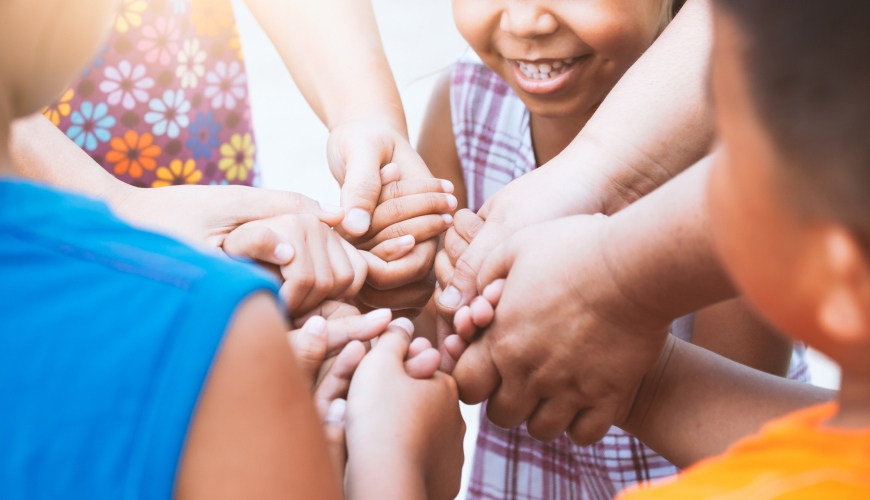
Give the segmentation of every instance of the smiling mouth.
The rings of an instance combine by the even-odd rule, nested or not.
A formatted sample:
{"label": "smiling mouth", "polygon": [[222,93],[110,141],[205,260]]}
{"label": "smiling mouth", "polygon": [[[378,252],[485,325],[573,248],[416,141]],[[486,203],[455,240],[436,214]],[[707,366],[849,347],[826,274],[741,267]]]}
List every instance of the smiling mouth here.
{"label": "smiling mouth", "polygon": [[546,60],[534,62],[527,62],[519,60],[515,61],[520,71],[526,78],[536,80],[545,80],[557,77],[570,69],[580,58],[576,57],[572,58]]}

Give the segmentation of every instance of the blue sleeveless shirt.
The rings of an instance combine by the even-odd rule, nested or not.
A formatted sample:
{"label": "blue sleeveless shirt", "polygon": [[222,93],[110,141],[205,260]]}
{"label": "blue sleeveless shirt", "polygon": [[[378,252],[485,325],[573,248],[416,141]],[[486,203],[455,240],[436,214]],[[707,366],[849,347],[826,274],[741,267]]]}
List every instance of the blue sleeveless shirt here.
{"label": "blue sleeveless shirt", "polygon": [[247,297],[258,291],[278,292],[273,281],[250,265],[204,255],[168,237],[135,229],[116,219],[102,203],[22,181],[0,180],[0,499],[168,499],[172,496],[176,470],[197,400],[235,309]]}

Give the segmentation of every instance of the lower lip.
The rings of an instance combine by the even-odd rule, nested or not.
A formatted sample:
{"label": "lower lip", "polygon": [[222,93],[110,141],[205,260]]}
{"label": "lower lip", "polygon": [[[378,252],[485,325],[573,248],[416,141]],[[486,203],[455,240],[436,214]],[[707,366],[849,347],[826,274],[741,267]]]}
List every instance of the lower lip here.
{"label": "lower lip", "polygon": [[584,64],[588,57],[581,57],[573,63],[564,71],[555,77],[542,80],[529,78],[520,69],[517,61],[508,61],[513,70],[518,87],[526,93],[537,95],[545,95],[557,92],[567,86],[572,77],[577,73],[580,66]]}

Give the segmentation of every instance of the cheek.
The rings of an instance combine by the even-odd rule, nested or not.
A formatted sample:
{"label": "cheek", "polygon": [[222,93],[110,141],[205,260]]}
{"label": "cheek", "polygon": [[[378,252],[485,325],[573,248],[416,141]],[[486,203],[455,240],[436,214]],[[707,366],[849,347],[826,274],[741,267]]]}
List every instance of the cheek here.
{"label": "cheek", "polygon": [[630,66],[653,43],[659,32],[660,20],[660,5],[657,1],[645,2],[619,0],[606,2],[586,7],[581,3],[574,12],[566,13],[563,17],[569,28],[601,57],[615,62],[619,66]]}
{"label": "cheek", "polygon": [[453,17],[458,30],[474,51],[480,54],[484,55],[491,50],[494,28],[498,26],[498,13],[496,9],[487,6],[492,2],[484,2],[477,0],[453,0]]}

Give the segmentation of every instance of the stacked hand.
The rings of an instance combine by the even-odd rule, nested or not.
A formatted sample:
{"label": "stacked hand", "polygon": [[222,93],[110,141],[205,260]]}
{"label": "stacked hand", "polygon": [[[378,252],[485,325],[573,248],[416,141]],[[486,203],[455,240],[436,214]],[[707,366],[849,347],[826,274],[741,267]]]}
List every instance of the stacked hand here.
{"label": "stacked hand", "polygon": [[473,404],[489,398],[488,417],[497,425],[508,428],[526,421],[531,435],[542,440],[553,440],[567,430],[574,443],[587,444],[599,440],[614,422],[624,421],[642,379],[658,358],[666,338],[670,320],[650,314],[622,293],[609,268],[605,248],[606,216],[574,216],[525,228],[496,248],[482,265],[475,289],[482,295],[456,313],[456,329],[460,335],[445,339],[445,348],[457,361],[453,372],[463,401]]}

